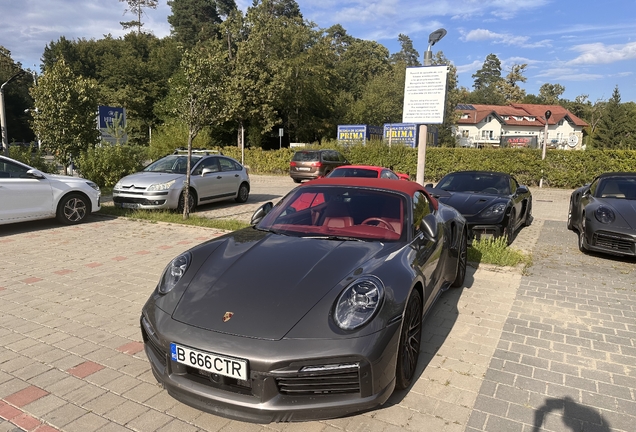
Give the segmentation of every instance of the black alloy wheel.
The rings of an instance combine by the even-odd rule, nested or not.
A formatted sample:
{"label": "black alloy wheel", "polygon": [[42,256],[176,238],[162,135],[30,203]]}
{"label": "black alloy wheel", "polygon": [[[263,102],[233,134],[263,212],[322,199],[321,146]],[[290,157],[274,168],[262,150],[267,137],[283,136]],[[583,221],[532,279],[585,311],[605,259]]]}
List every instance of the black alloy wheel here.
{"label": "black alloy wheel", "polygon": [[574,227],[572,221],[573,211],[574,203],[572,198],[571,198],[568,212],[567,221],[567,229],[570,230],[574,230]]}
{"label": "black alloy wheel", "polygon": [[526,215],[524,221],[524,226],[530,226],[533,220],[532,211],[532,200],[531,198],[528,202],[528,207],[526,213]]}
{"label": "black alloy wheel", "polygon": [[243,203],[247,201],[249,196],[249,188],[247,184],[246,183],[242,183],[239,188],[235,201],[239,203]]}
{"label": "black alloy wheel", "polygon": [[70,225],[73,224],[77,224],[83,221],[90,212],[90,204],[86,197],[77,193],[71,193],[63,198],[58,205],[56,214],[56,218],[62,223]]}
{"label": "black alloy wheel", "polygon": [[[188,198],[188,203],[189,213],[192,213],[194,211],[196,198],[195,199],[195,194],[192,189],[189,191]],[[182,213],[184,210],[184,193],[182,192],[179,198],[177,209],[178,212]]]}
{"label": "black alloy wheel", "polygon": [[506,226],[504,230],[504,234],[507,238],[507,246],[511,245],[514,239],[515,230],[516,222],[516,213],[514,207],[510,212]]}
{"label": "black alloy wheel", "polygon": [[460,242],[458,249],[458,265],[457,270],[456,277],[452,284],[452,287],[461,287],[464,282],[466,274],[467,262],[467,237],[466,232],[467,231],[463,230],[461,235]]}
{"label": "black alloy wheel", "polygon": [[398,349],[398,353],[396,375],[396,390],[402,390],[410,386],[415,375],[420,350],[422,329],[422,299],[419,291],[413,290],[406,307],[403,319]]}
{"label": "black alloy wheel", "polygon": [[585,214],[583,214],[581,220],[581,228],[578,233],[578,246],[580,251],[584,253],[585,253],[589,250],[588,249],[586,245],[586,229]]}

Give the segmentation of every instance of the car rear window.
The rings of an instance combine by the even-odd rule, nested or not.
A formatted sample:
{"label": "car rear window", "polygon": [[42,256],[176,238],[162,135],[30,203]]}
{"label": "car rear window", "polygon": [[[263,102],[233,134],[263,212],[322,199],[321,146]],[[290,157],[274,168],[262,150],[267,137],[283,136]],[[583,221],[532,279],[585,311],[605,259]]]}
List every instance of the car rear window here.
{"label": "car rear window", "polygon": [[319,160],[319,152],[303,151],[301,152],[296,152],[293,157],[291,161],[300,162],[314,162]]}

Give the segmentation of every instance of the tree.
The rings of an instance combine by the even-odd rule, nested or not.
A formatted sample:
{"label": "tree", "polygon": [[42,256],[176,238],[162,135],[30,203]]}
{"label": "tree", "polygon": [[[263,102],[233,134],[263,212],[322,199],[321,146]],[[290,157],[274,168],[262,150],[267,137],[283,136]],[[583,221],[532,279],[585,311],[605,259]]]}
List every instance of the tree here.
{"label": "tree", "polygon": [[485,87],[488,87],[492,85],[496,85],[501,79],[501,63],[497,56],[491,53],[486,58],[481,69],[479,69],[476,73],[472,75],[474,82],[473,86],[475,90],[479,90]]}
{"label": "tree", "polygon": [[525,96],[525,90],[519,87],[517,83],[522,82],[526,83],[527,79],[523,74],[528,64],[514,64],[509,68],[509,72],[504,80],[500,80],[496,85],[507,103],[517,103],[522,101]]}
{"label": "tree", "polygon": [[611,97],[606,104],[596,130],[593,139],[593,147],[601,149],[629,149],[636,148],[633,127],[630,123],[628,117],[628,111],[625,105],[621,105],[621,98],[618,86],[616,86]]}
{"label": "tree", "polygon": [[403,34],[399,34],[398,39],[401,46],[401,50],[391,56],[391,61],[394,63],[403,62],[407,67],[416,66],[420,66],[421,64],[419,61],[419,55],[418,51],[414,49],[412,40],[408,36]]}
{"label": "tree", "polygon": [[[172,34],[180,44],[187,48],[191,48],[199,41],[209,40],[218,36],[218,26],[221,22],[217,5],[214,0],[170,0],[166,3],[171,7],[172,13],[167,19],[172,28]],[[223,13],[228,13],[228,9],[231,9],[231,4],[226,0],[222,5],[221,9]]]}
{"label": "tree", "polygon": [[221,99],[224,93],[223,84],[223,73],[224,51],[207,50],[202,46],[198,46],[185,52],[181,64],[181,73],[171,80],[175,98],[174,115],[179,117],[188,127],[188,154],[186,179],[183,192],[183,218],[188,219],[190,210],[190,192],[189,188],[191,167],[192,143],[204,126],[212,122],[218,121],[221,115],[222,107]]}
{"label": "tree", "polygon": [[131,12],[135,15],[137,19],[125,22],[120,22],[124,30],[136,27],[137,29],[137,33],[140,35],[143,24],[141,20],[143,13],[143,9],[146,8],[156,9],[158,4],[158,0],[118,0],[121,2],[126,2],[129,8],[123,13]]}
{"label": "tree", "polygon": [[438,51],[435,55],[432,62],[435,65],[448,65],[449,70],[447,77],[447,89],[445,107],[444,122],[438,126],[438,142],[440,146],[455,147],[458,142],[452,132],[457,122],[459,115],[456,110],[457,105],[462,102],[461,99],[462,92],[457,85],[457,68],[447,59],[442,51]]}
{"label": "tree", "polygon": [[75,76],[62,59],[51,68],[46,70],[39,80],[38,85],[31,88],[31,94],[38,109],[31,111],[33,117],[32,124],[33,129],[42,142],[45,149],[53,153],[57,161],[66,167],[80,155],[81,151],[86,150],[98,142],[99,134],[95,121],[99,97],[99,89],[96,81],[79,76]]}
{"label": "tree", "polygon": [[544,104],[555,105],[559,103],[559,99],[561,95],[565,92],[565,87],[559,84],[544,83],[540,88],[539,92],[539,96],[543,101]]}

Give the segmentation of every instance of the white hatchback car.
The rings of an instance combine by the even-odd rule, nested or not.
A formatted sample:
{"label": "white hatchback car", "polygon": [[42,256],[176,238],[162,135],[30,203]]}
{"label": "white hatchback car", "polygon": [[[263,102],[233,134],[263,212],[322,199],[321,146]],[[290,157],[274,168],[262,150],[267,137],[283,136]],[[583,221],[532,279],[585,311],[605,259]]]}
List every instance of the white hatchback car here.
{"label": "white hatchback car", "polygon": [[[184,204],[183,193],[187,169],[187,154],[181,154],[177,153],[163,157],[148,166],[142,171],[127,176],[118,181],[113,190],[113,201],[115,206],[124,208],[153,209],[172,209],[183,210]],[[189,205],[191,212],[198,205],[205,204],[221,200],[232,199],[241,204],[248,200],[250,189],[250,180],[246,169],[236,160],[209,150],[205,151],[193,151],[191,158],[191,168]]]}
{"label": "white hatchback car", "polygon": [[60,222],[67,224],[75,224],[83,221],[90,213],[99,211],[101,194],[99,187],[94,183],[82,178],[44,173],[18,161],[4,156],[0,156],[0,224],[4,224],[57,217]]}

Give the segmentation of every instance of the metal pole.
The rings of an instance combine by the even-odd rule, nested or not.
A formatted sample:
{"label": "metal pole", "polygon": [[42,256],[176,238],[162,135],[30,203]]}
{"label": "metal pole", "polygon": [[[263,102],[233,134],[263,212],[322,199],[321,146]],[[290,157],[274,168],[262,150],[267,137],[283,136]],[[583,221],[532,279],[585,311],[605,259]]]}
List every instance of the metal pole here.
{"label": "metal pole", "polygon": [[241,164],[243,165],[245,164],[244,159],[244,147],[245,149],[244,142],[244,128],[242,124],[241,125]]}
{"label": "metal pole", "polygon": [[[548,121],[551,114],[551,112],[547,110],[545,117],[544,116],[545,121],[543,142],[542,151],[542,160],[545,160],[546,156],[547,145],[548,135]],[[539,187],[542,188],[543,186],[543,169],[542,171],[542,175],[540,180]]]}
{"label": "metal pole", "polygon": [[6,157],[8,155],[8,143],[6,123],[6,118],[4,100],[4,87],[7,83],[6,82],[0,86],[0,116],[1,138],[2,150]]}
{"label": "metal pole", "polygon": [[[418,147],[417,164],[416,178],[416,182],[423,186],[425,183],[425,167],[426,155],[427,133],[427,125],[420,125],[419,128]],[[426,52],[425,50],[424,57],[424,66],[432,66],[432,54],[431,47],[430,43]]]}

